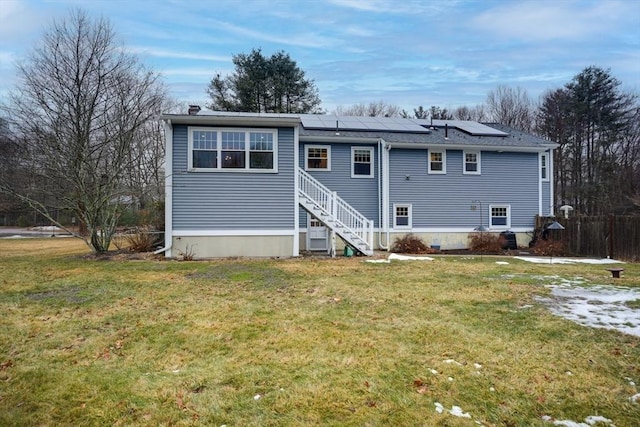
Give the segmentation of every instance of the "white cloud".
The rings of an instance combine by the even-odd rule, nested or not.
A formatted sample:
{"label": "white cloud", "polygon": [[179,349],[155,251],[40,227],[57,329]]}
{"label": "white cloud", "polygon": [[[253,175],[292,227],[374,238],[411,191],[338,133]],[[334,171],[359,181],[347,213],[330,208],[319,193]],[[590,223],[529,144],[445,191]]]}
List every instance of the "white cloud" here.
{"label": "white cloud", "polygon": [[231,57],[219,55],[209,55],[205,54],[181,51],[175,51],[143,46],[133,46],[126,49],[133,53],[163,58],[189,59],[196,60],[201,60],[223,62],[231,62]]}
{"label": "white cloud", "polygon": [[212,21],[218,27],[244,37],[247,37],[258,40],[261,42],[267,42],[280,44],[312,48],[322,48],[335,44],[336,40],[318,35],[313,33],[282,35],[276,35],[243,27],[229,23],[220,21]]}
{"label": "white cloud", "polygon": [[616,1],[596,2],[592,4],[578,3],[571,1],[553,2],[525,1],[523,2],[501,3],[496,7],[479,14],[471,20],[473,26],[488,33],[492,33],[507,40],[511,38],[528,41],[577,40],[581,41],[604,32],[610,32],[617,21],[624,18],[626,13],[630,13],[629,6],[638,8],[635,1],[625,3]]}

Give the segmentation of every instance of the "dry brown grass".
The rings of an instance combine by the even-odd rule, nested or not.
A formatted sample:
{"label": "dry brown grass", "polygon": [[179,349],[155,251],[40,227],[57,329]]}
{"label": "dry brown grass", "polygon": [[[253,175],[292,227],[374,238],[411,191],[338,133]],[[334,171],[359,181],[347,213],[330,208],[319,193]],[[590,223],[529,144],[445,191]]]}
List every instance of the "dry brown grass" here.
{"label": "dry brown grass", "polygon": [[[22,241],[0,241],[0,420],[0,425],[224,425],[474,425],[476,420],[486,425],[544,425],[541,415],[583,422],[585,416],[599,414],[612,419],[617,426],[632,426],[640,416],[640,408],[627,400],[636,392],[627,377],[640,384],[640,338],[582,327],[552,315],[535,303],[534,296],[544,294],[551,275],[572,278],[578,275],[604,284],[612,281],[602,266],[534,265],[511,260],[509,265],[454,257],[440,257],[429,263],[366,264],[359,258],[185,262],[152,260],[99,260],[76,256],[87,250],[68,239],[66,249],[49,239],[31,244],[41,248],[31,255]],[[459,406],[472,415],[471,420],[436,413],[434,403]],[[619,285],[637,283],[640,266],[628,264]]]}

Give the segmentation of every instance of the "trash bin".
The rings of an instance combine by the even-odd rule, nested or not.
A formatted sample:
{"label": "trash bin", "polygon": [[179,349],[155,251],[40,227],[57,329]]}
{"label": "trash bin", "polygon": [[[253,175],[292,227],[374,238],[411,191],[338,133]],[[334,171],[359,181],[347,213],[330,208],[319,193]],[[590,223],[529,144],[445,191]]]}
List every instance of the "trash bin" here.
{"label": "trash bin", "polygon": [[503,243],[502,248],[504,250],[516,249],[518,248],[517,244],[516,235],[514,232],[510,231],[505,231],[500,233],[500,237],[503,239]]}
{"label": "trash bin", "polygon": [[354,253],[353,249],[349,246],[345,246],[343,256],[346,257],[351,257],[355,254]]}

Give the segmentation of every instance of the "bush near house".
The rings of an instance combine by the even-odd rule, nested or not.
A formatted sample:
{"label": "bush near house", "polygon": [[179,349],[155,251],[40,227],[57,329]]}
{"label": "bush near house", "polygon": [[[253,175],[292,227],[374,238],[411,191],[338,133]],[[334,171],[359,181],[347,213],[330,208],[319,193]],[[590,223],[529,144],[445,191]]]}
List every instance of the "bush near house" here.
{"label": "bush near house", "polygon": [[502,253],[504,249],[502,249],[506,242],[504,238],[498,234],[490,233],[473,233],[469,235],[469,248],[472,252],[497,253]]}
{"label": "bush near house", "polygon": [[436,253],[436,250],[428,247],[419,237],[414,235],[410,233],[402,237],[395,240],[391,248],[391,252],[397,253],[420,254],[429,254]]}

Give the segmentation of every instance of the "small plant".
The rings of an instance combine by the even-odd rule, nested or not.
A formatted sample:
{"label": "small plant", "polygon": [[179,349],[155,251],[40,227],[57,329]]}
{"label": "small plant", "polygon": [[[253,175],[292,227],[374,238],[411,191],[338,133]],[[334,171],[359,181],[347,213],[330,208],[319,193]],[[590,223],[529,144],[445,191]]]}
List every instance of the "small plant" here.
{"label": "small plant", "polygon": [[391,248],[391,251],[397,253],[420,254],[426,254],[435,253],[436,250],[429,248],[419,237],[412,234],[408,234],[404,236],[395,240]]}
{"label": "small plant", "polygon": [[190,245],[186,245],[185,250],[186,251],[181,251],[179,248],[177,251],[180,255],[181,256],[183,261],[193,261],[195,256],[194,246]]}
{"label": "small plant", "polygon": [[149,252],[153,250],[158,244],[158,237],[154,234],[144,229],[137,229],[135,233],[130,234],[126,235],[126,240],[129,245],[129,249],[134,252]]}
{"label": "small plant", "polygon": [[557,240],[549,239],[547,240],[539,240],[535,243],[531,249],[534,254],[541,256],[562,256],[567,255],[567,251],[563,242]]}
{"label": "small plant", "polygon": [[469,247],[471,251],[478,252],[485,252],[483,253],[491,252],[493,253],[498,252],[502,252],[502,249],[506,242],[503,237],[497,234],[487,233],[473,233],[469,235]]}

